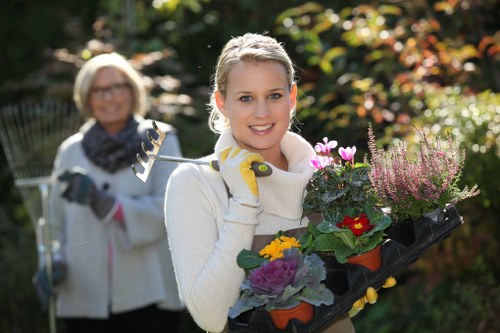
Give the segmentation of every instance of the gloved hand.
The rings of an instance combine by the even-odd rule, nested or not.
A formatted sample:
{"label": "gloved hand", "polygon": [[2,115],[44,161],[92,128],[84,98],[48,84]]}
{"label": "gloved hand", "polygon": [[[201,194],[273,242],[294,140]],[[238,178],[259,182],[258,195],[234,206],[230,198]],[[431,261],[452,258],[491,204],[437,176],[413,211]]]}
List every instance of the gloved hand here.
{"label": "gloved hand", "polygon": [[106,216],[115,204],[115,198],[104,191],[98,189],[92,179],[90,178],[85,170],[79,167],[74,167],[65,171],[58,176],[58,180],[68,183],[62,193],[62,197],[71,202],[75,202],[84,205],[89,205],[97,217],[101,219]]}
{"label": "gloved hand", "polygon": [[239,147],[232,147],[224,150],[219,154],[220,173],[229,188],[229,190],[235,201],[243,205],[258,206],[258,200],[259,192],[255,174],[250,165],[254,162],[265,162],[262,156],[256,153],[252,153]]}
{"label": "gloved hand", "polygon": [[53,287],[57,286],[62,283],[65,279],[67,275],[67,264],[63,261],[59,260],[52,263],[52,285],[49,283],[49,279],[47,269],[45,265],[34,274],[33,281],[38,298],[42,305],[43,310],[47,310],[50,298],[55,294],[53,288]]}
{"label": "gloved hand", "polygon": [[[373,287],[369,287],[366,291],[366,295],[356,301],[351,309],[348,313],[351,318],[358,314],[362,310],[364,309],[366,303],[375,304],[378,298],[378,292]],[[395,278],[391,276],[391,277],[387,278],[384,284],[381,288],[388,288],[393,287],[397,283]]]}

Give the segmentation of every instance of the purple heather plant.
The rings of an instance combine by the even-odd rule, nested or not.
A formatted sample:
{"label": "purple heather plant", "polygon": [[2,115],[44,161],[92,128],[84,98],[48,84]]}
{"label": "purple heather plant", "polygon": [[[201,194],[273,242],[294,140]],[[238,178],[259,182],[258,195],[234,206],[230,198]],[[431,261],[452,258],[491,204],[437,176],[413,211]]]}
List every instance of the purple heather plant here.
{"label": "purple heather plant", "polygon": [[407,150],[407,142],[390,145],[387,150],[376,146],[373,130],[371,125],[368,130],[371,171],[369,175],[373,189],[383,205],[391,209],[391,215],[396,216],[401,219],[410,218],[416,218],[438,208],[444,208],[448,204],[455,204],[462,200],[475,196],[480,193],[476,184],[470,189],[466,186],[462,191],[458,186],[465,158],[465,150],[460,149],[459,145],[451,134],[447,137],[447,150],[439,139],[432,146],[424,132],[416,130],[419,136],[418,151],[416,158],[411,158]]}

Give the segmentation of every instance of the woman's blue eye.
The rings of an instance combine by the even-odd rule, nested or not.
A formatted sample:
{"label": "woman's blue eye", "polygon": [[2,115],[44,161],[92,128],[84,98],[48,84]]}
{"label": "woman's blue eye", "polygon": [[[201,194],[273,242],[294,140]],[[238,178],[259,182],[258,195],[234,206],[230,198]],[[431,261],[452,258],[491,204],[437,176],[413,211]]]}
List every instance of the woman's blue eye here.
{"label": "woman's blue eye", "polygon": [[282,97],[282,94],[278,93],[274,93],[270,95],[269,98],[272,99],[278,99]]}
{"label": "woman's blue eye", "polygon": [[248,102],[252,100],[252,97],[250,96],[243,96],[239,98],[240,100],[240,101],[244,102]]}

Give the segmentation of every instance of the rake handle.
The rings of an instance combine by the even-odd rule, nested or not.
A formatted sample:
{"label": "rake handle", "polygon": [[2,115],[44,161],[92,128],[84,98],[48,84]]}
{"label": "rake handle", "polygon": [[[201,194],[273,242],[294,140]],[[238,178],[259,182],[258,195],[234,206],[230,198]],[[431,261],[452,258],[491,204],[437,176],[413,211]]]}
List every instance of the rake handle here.
{"label": "rake handle", "polygon": [[[258,162],[252,162],[251,164],[251,168],[254,172],[257,177],[261,177],[268,176],[272,174],[272,170],[270,166],[264,163]],[[219,164],[217,160],[212,160],[211,162],[210,160],[210,165],[214,170],[219,171],[220,171],[220,169]]]}

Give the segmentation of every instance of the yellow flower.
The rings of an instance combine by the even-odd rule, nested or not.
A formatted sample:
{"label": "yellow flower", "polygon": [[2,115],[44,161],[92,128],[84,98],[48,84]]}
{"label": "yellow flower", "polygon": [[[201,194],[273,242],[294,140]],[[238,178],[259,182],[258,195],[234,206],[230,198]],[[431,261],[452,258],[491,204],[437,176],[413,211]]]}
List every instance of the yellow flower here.
{"label": "yellow flower", "polygon": [[259,253],[259,255],[263,256],[265,258],[270,258],[271,261],[275,259],[283,256],[281,252],[281,249],[279,245],[279,240],[275,239],[268,245],[262,249]]}
{"label": "yellow flower", "polygon": [[381,287],[384,288],[389,288],[395,286],[396,284],[397,283],[395,278],[391,276],[388,278],[387,278],[383,286]]}
{"label": "yellow flower", "polygon": [[267,258],[271,261],[275,260],[275,259],[283,257],[283,251],[290,248],[295,247],[300,247],[300,244],[296,238],[292,237],[281,236],[281,237],[275,239],[269,244],[262,249],[258,254],[266,258]]}
{"label": "yellow flower", "polygon": [[300,247],[300,244],[296,238],[292,237],[281,236],[280,238],[279,238],[283,247],[285,248],[298,247],[296,248]]}
{"label": "yellow flower", "polygon": [[359,311],[360,310],[361,310],[365,307],[365,303],[367,302],[366,296],[363,296],[363,297],[359,299],[353,304],[353,308]]}
{"label": "yellow flower", "polygon": [[369,303],[372,304],[376,303],[377,299],[378,299],[378,295],[376,291],[373,287],[369,287],[366,291],[366,298]]}

